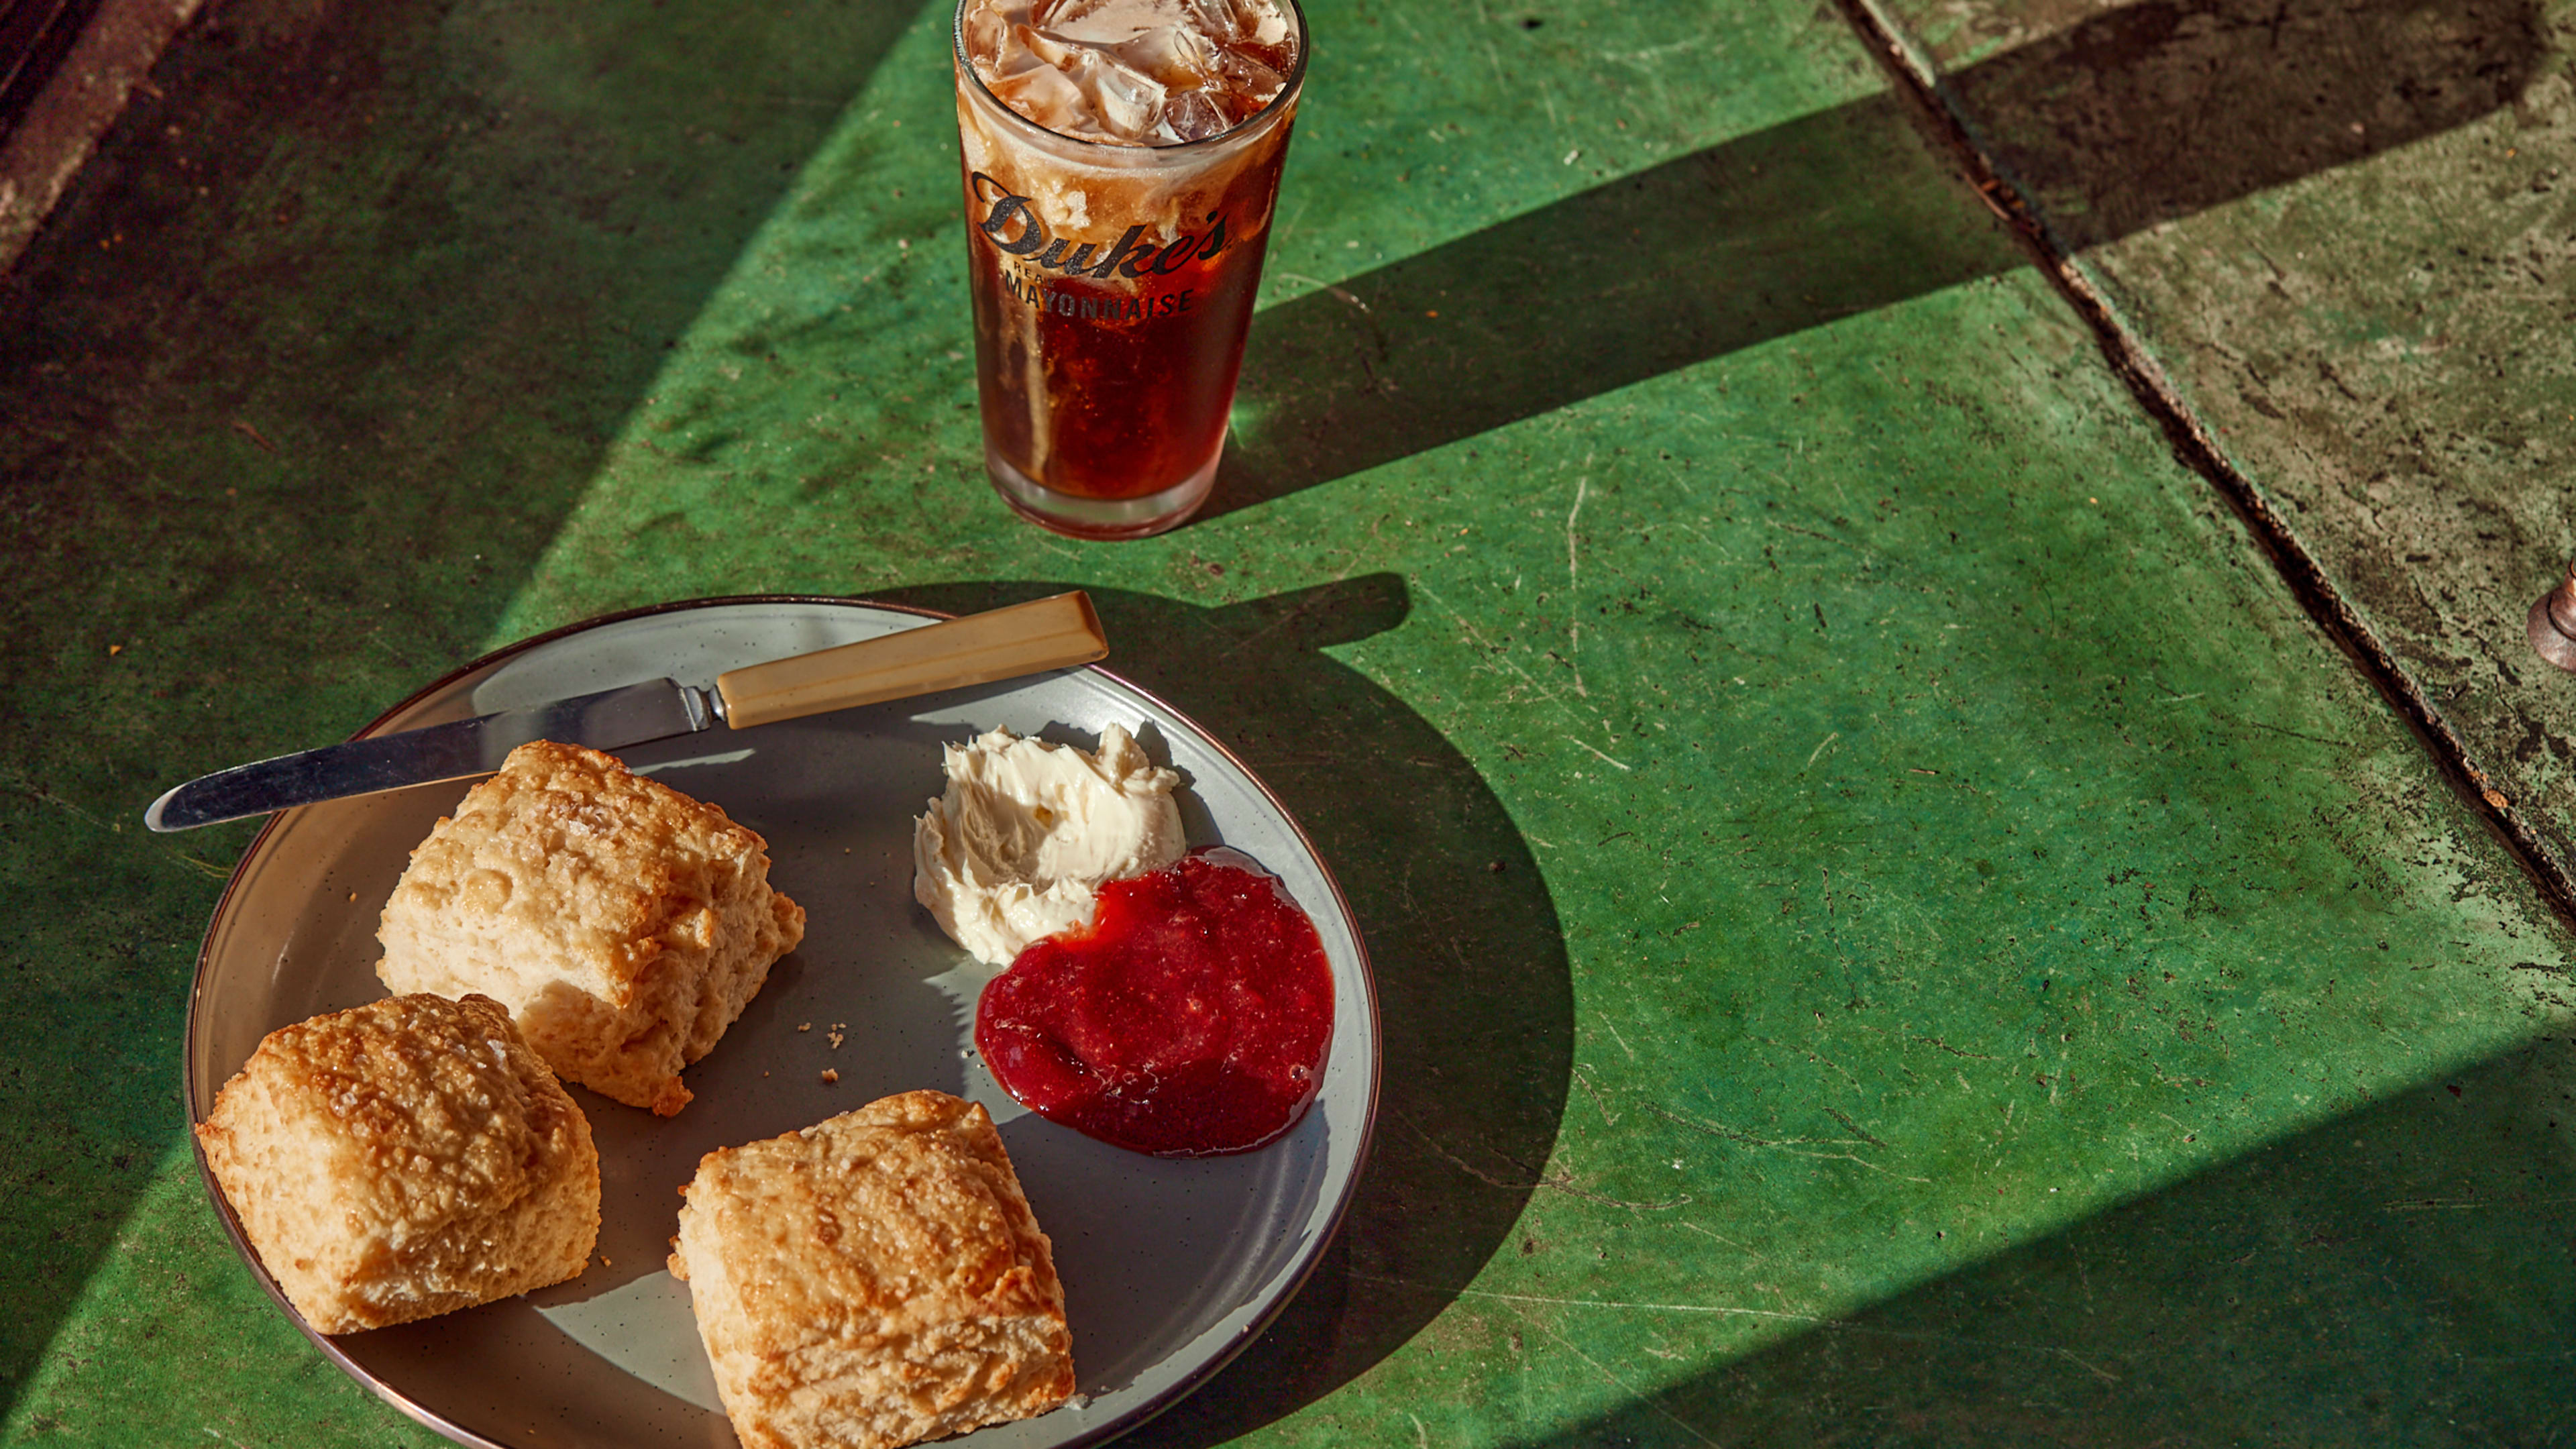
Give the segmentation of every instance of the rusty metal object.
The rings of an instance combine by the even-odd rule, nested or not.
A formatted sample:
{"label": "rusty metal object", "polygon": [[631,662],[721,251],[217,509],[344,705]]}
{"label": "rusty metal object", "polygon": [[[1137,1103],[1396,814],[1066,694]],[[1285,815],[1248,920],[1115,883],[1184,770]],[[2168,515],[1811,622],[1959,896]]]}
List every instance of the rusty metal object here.
{"label": "rusty metal object", "polygon": [[2562,669],[2576,672],[2576,561],[2570,561],[2567,575],[2555,588],[2534,603],[2527,618],[2527,635],[2533,647],[2543,659]]}

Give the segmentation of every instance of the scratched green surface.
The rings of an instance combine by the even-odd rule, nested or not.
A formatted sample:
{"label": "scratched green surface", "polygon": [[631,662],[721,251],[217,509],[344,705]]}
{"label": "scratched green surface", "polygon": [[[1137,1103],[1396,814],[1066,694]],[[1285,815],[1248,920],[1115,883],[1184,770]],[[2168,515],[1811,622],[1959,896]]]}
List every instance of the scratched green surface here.
{"label": "scratched green surface", "polygon": [[2230,458],[2283,518],[2346,600],[2413,675],[2479,767],[2565,867],[2576,864],[2569,810],[2576,782],[2576,681],[2540,663],[2525,639],[2525,613],[2576,556],[2566,481],[2576,442],[2576,298],[2566,282],[2576,254],[2576,7],[2559,0],[2197,0],[2118,7],[2087,0],[1891,0],[1883,7],[1947,78],[1953,106],[2018,181]]}
{"label": "scratched green surface", "polygon": [[479,649],[609,608],[709,593],[810,589],[970,608],[1069,582],[1096,591],[1124,670],[1218,729],[1299,813],[1346,885],[1376,956],[1389,1042],[1379,1154],[1326,1268],[1260,1344],[1138,1442],[1318,1444],[2550,1443],[2564,1437],[2576,1107],[2566,932],[2101,365],[2092,343],[1920,145],[1839,16],[1793,4],[1314,4],[1318,44],[1229,473],[1209,518],[1159,541],[1078,546],[1014,524],[977,477],[939,15],[888,5],[755,15],[703,5],[456,5],[406,12],[218,0],[16,272],[0,320],[0,443],[10,516],[0,832],[12,1110],[0,1119],[0,1292],[33,1308],[0,1327],[10,1443],[375,1445],[425,1440],[303,1345],[233,1260],[193,1178],[176,1104],[177,1042],[194,939],[246,830],[148,839],[135,814],[171,778],[342,732]]}

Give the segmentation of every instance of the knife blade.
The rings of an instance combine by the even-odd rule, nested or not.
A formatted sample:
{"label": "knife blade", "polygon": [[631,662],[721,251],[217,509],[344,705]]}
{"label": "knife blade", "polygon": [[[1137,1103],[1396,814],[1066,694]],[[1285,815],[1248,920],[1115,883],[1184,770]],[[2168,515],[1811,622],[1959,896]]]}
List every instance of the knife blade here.
{"label": "knife blade", "polygon": [[167,833],[326,800],[492,773],[518,745],[544,739],[611,750],[724,725],[736,729],[1095,662],[1109,650],[1087,595],[1074,592],[725,672],[710,691],[666,678],[449,723],[341,743],[241,765],[180,784],[154,801],[143,814],[148,829]]}

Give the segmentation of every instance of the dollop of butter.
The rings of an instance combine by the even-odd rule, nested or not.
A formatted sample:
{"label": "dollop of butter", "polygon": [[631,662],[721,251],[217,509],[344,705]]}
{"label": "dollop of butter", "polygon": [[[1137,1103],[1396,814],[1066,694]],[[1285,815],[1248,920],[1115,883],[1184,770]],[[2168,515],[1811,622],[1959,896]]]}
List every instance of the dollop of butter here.
{"label": "dollop of butter", "polygon": [[985,964],[1005,966],[1038,940],[1094,921],[1100,884],[1168,866],[1185,854],[1186,842],[1176,801],[1177,772],[1154,765],[1126,728],[1112,723],[1102,730],[1097,753],[994,730],[965,744],[945,746],[946,790],[916,822],[914,894],[948,935]]}

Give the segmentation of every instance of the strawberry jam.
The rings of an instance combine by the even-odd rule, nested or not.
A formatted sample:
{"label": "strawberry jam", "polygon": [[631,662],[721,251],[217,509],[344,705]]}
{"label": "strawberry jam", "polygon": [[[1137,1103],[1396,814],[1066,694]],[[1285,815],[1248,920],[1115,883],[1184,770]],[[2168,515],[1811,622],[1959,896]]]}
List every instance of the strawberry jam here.
{"label": "strawberry jam", "polygon": [[1103,886],[1094,926],[1039,941],[985,989],[978,1010],[976,1045],[1010,1096],[1049,1119],[1120,1147],[1163,1156],[1202,1156],[1248,1151],[1279,1137],[1302,1115],[1317,1089],[1332,1029],[1333,985],[1317,930],[1280,883],[1238,852],[1218,847],[1190,855],[1169,868]]}

